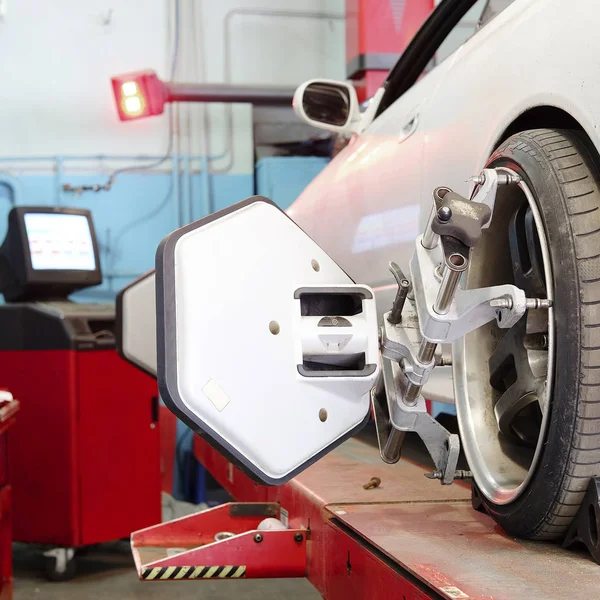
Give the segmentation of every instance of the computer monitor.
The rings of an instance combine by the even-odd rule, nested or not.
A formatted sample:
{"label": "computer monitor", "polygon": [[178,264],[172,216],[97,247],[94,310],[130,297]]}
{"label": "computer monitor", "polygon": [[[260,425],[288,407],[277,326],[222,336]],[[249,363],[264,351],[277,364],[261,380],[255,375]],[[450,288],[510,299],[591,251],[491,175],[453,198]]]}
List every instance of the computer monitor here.
{"label": "computer monitor", "polygon": [[0,291],[8,302],[59,299],[65,299],[71,292],[103,283],[98,248],[90,210],[56,207],[14,207],[8,215],[8,229],[5,240],[0,248]]}

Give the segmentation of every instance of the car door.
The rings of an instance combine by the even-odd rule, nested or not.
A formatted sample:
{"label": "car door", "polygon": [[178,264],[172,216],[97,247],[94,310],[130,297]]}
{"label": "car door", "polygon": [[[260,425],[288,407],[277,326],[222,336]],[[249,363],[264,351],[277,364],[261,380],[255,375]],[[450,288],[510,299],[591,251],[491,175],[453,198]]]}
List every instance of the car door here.
{"label": "car door", "polygon": [[407,254],[418,230],[423,132],[419,130],[420,116],[428,101],[428,97],[435,85],[435,78],[429,78],[420,89],[412,90],[400,99],[393,109],[383,113],[364,134],[355,138],[317,178],[290,209],[289,214],[356,281],[366,282],[375,288],[388,282],[387,264],[392,257],[400,258]]}

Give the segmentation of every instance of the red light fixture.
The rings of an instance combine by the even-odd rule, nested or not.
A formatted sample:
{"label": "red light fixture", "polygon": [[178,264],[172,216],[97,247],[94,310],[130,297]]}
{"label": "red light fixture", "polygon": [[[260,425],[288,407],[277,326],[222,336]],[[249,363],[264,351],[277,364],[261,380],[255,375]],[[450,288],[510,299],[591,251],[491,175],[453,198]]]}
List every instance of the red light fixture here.
{"label": "red light fixture", "polygon": [[164,110],[164,105],[167,98],[167,91],[164,84],[158,78],[157,73],[151,70],[146,70],[118,76],[111,78],[114,96],[120,120],[125,121],[162,114]]}

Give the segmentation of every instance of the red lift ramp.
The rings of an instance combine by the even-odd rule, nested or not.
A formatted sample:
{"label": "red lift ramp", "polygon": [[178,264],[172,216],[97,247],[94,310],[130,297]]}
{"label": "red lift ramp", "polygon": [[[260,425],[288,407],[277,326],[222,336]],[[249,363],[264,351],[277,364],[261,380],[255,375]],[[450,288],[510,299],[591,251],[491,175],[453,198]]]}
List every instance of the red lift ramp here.
{"label": "red lift ramp", "polygon": [[275,529],[264,528],[259,530],[260,523],[266,521],[267,527],[279,524],[280,506],[276,503],[229,503],[199,513],[132,533],[131,541],[133,556],[140,579],[148,581],[155,580],[207,579],[212,578],[241,578],[304,577],[306,569],[306,530],[281,528]]}
{"label": "red lift ramp", "polygon": [[[586,600],[597,597],[599,567],[585,554],[562,549],[558,545],[510,539],[490,517],[472,509],[469,487],[462,483],[440,487],[424,477],[426,469],[404,458],[394,466],[381,462],[377,448],[358,440],[349,440],[289,482],[277,487],[259,486],[199,437],[194,442],[195,455],[235,499],[247,501],[228,504],[133,533],[132,549],[139,578],[144,581],[229,578],[306,577],[327,600],[347,600],[353,598],[505,600],[568,598]],[[289,529],[258,531],[259,522],[267,518],[279,519]],[[381,481],[376,488],[364,489],[374,477]],[[214,542],[218,533],[235,534],[222,541]]]}
{"label": "red lift ramp", "polygon": [[[267,488],[256,484],[203,440],[195,437],[194,454],[236,500],[252,501],[257,499],[280,503],[280,517],[295,529],[308,528],[306,577],[327,600],[346,600],[352,598],[397,598],[403,600],[430,598],[515,600],[565,598],[586,600],[597,597],[599,568],[586,553],[562,549],[557,544],[533,542],[511,538],[488,516],[472,509],[470,487],[462,482],[440,487],[423,476],[427,469],[403,457],[395,466],[383,463],[376,447],[356,439],[349,440],[285,485]],[[382,481],[377,488],[363,489],[373,477]]]}

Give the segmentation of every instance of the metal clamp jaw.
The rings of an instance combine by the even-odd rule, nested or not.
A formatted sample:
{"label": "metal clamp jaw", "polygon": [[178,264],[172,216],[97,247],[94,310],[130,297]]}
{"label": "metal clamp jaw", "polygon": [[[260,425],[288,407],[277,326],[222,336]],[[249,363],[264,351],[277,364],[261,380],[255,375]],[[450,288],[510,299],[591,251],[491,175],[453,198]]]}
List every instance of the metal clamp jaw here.
{"label": "metal clamp jaw", "polygon": [[418,317],[411,301],[405,306],[401,327],[395,325],[390,322],[391,311],[385,314],[381,334],[381,351],[384,358],[402,364],[403,370],[409,380],[417,385],[423,385],[427,381],[429,374],[433,369],[436,362],[435,357],[426,363],[419,359],[418,352],[422,337],[419,327]]}
{"label": "metal clamp jaw", "polygon": [[431,342],[440,343],[450,343],[494,319],[500,328],[511,328],[525,312],[527,305],[525,294],[521,289],[509,284],[471,290],[463,290],[457,281],[451,293],[447,291],[452,283],[444,285],[442,277],[440,282],[439,265],[445,264],[445,277],[447,282],[451,276],[459,279],[468,266],[468,259],[461,258],[461,269],[457,271],[454,265],[448,266],[449,261],[443,258],[440,246],[430,250],[422,246],[423,236],[419,236],[410,266],[419,323],[423,336]]}
{"label": "metal clamp jaw", "polygon": [[511,328],[528,309],[549,306],[548,300],[526,298],[524,291],[510,284],[470,290],[459,286],[469,264],[471,250],[478,242],[491,221],[498,186],[520,183],[517,176],[487,168],[473,181],[478,186],[470,201],[446,188],[437,188],[433,195],[433,207],[423,234],[417,238],[410,268],[414,300],[406,303],[408,281],[393,262],[390,267],[399,285],[399,291],[391,311],[385,315],[381,335],[384,394],[381,389],[372,395],[382,458],[389,463],[399,459],[403,435],[399,432],[416,431],[424,441],[436,465],[432,478],[440,479],[443,484],[449,484],[456,478],[464,478],[467,473],[456,470],[459,448],[458,436],[447,431],[426,412],[422,389],[436,365],[440,344],[448,344],[495,319],[500,328]]}

